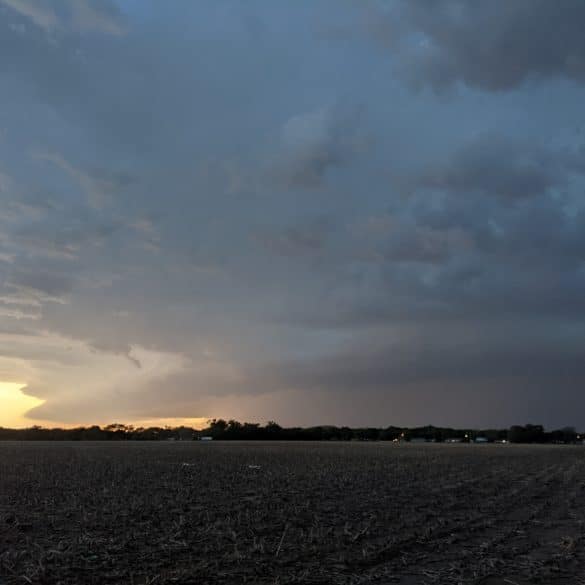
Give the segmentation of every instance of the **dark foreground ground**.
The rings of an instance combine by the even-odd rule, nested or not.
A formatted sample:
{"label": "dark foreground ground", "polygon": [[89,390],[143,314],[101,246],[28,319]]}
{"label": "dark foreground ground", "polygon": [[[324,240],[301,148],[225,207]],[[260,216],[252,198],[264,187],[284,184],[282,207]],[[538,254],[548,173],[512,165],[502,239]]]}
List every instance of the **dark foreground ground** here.
{"label": "dark foreground ground", "polygon": [[355,584],[359,583],[523,585],[527,583],[585,585],[585,447],[546,446],[412,445],[373,444],[115,443],[0,443],[0,584],[221,584]]}

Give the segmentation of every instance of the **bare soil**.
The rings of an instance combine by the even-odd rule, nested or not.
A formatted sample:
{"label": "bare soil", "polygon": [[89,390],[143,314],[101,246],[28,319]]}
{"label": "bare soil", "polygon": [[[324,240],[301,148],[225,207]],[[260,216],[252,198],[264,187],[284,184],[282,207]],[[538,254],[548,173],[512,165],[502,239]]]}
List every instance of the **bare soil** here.
{"label": "bare soil", "polygon": [[530,583],[585,585],[585,447],[486,445],[400,445],[377,443],[23,443],[0,443],[0,584],[272,584],[448,584],[523,585]]}

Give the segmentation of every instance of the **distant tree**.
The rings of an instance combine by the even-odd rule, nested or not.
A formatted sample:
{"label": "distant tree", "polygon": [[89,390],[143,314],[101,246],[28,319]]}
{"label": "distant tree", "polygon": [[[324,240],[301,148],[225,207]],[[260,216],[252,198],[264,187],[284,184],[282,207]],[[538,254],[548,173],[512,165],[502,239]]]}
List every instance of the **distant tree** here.
{"label": "distant tree", "polygon": [[110,436],[113,440],[122,440],[130,438],[130,434],[129,434],[133,427],[128,427],[127,425],[119,423],[113,423],[103,428]]}
{"label": "distant tree", "polygon": [[274,421],[268,421],[264,428],[265,434],[267,438],[279,438],[283,430],[281,426]]}
{"label": "distant tree", "polygon": [[99,426],[95,425],[90,427],[82,429],[81,434],[81,440],[101,440],[104,436],[104,432]]}
{"label": "distant tree", "polygon": [[258,440],[321,440],[325,441],[338,440],[367,440],[371,441],[384,440],[409,440],[413,438],[422,438],[439,441],[449,438],[458,438],[464,441],[466,436],[470,440],[477,436],[484,436],[491,440],[508,438],[511,442],[522,443],[573,443],[580,439],[572,426],[546,432],[542,425],[514,425],[509,430],[497,429],[480,430],[444,428],[431,426],[412,428],[403,428],[391,426],[382,429],[373,427],[363,428],[338,427],[329,425],[305,428],[295,427],[284,428],[275,422],[270,420],[264,427],[257,423],[246,422],[242,423],[236,420],[210,419],[207,428],[197,431],[187,426],[171,427],[135,427],[118,423],[114,423],[101,428],[97,425],[67,429],[57,428],[43,428],[37,425],[24,429],[9,429],[0,427],[0,440],[69,440],[73,441],[92,440],[164,440],[171,439],[188,440],[198,437],[208,435],[221,440],[235,439]]}
{"label": "distant tree", "polygon": [[512,443],[519,443],[523,442],[524,434],[524,430],[522,426],[518,425],[514,425],[509,428],[508,434],[508,440]]}
{"label": "distant tree", "polygon": [[514,425],[508,430],[508,440],[512,443],[540,443],[545,442],[546,438],[543,426],[541,425],[536,425],[528,424],[524,426]]}
{"label": "distant tree", "polygon": [[194,439],[195,433],[194,429],[189,427],[181,426],[175,429],[174,428],[174,433],[177,439],[183,441],[189,441]]}
{"label": "distant tree", "polygon": [[565,427],[564,426],[561,430],[563,438],[563,442],[568,444],[569,443],[574,443],[576,440],[577,435],[575,427],[569,426]]}
{"label": "distant tree", "polygon": [[228,426],[228,424],[225,420],[221,419],[213,419],[208,421],[208,427],[206,430],[205,434],[209,435],[216,439],[221,437],[225,432]]}
{"label": "distant tree", "polygon": [[496,429],[489,429],[481,431],[481,435],[487,437],[488,441],[493,442],[500,439],[500,433],[501,432]]}

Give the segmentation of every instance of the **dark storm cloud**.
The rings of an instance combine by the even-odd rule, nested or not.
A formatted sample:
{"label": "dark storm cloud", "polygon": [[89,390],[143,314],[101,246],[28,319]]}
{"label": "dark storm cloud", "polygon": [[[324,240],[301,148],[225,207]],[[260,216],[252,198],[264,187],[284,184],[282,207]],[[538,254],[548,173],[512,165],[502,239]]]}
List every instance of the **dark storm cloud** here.
{"label": "dark storm cloud", "polygon": [[360,353],[355,349],[329,358],[323,357],[317,362],[295,362],[291,364],[279,364],[277,370],[278,374],[273,381],[285,387],[308,389],[333,389],[337,392],[350,391],[389,390],[413,383],[421,385],[429,382],[440,381],[456,384],[462,382],[470,384],[487,381],[500,382],[521,378],[533,385],[558,381],[559,374],[576,386],[585,380],[584,353],[577,351],[569,353],[564,347],[553,353],[547,348],[536,350],[519,343],[517,347],[486,348],[474,342],[458,347],[456,352],[427,338],[418,345],[399,349],[391,345],[384,351],[374,348],[366,353]]}
{"label": "dark storm cloud", "polygon": [[583,211],[576,212],[583,186],[583,176],[573,149],[561,151],[518,143],[517,138],[484,136],[463,145],[429,169],[423,169],[411,179],[410,194],[391,210],[360,222],[351,232],[353,242],[322,298],[322,305],[292,313],[293,319],[314,327],[371,327],[376,325],[441,319],[468,320],[471,328],[484,319],[527,315],[536,320],[553,316],[567,320],[583,311],[585,242],[583,235]]}
{"label": "dark storm cloud", "polygon": [[419,180],[425,187],[441,189],[462,194],[482,193],[494,196],[514,198],[536,196],[541,195],[554,187],[563,187],[568,177],[572,163],[572,156],[564,160],[563,155],[534,144],[493,134],[481,136],[460,148],[444,166],[424,172]]}
{"label": "dark storm cloud", "polygon": [[582,84],[585,80],[585,41],[582,34],[582,28],[585,21],[585,6],[581,0],[566,0],[558,3],[545,0],[495,0],[488,2],[469,2],[465,0],[400,0],[384,4],[371,2],[368,17],[369,28],[376,37],[389,44],[401,54],[401,67],[407,78],[419,85],[429,84],[440,89],[458,82],[481,90],[502,91],[517,87],[527,81],[551,78],[566,78]]}
{"label": "dark storm cloud", "polygon": [[[296,424],[325,422],[360,424],[409,423],[500,424],[497,406],[505,399],[511,410],[504,423],[524,422],[526,410],[548,424],[583,424],[570,404],[580,391],[585,302],[585,141],[582,129],[582,36],[575,33],[583,12],[577,2],[432,2],[350,3],[301,1],[285,6],[268,1],[179,3],[1,1],[0,40],[0,372],[29,384],[28,392],[47,400],[33,414],[56,421],[121,420],[153,416],[244,416]],[[461,82],[475,91],[413,92],[395,70],[420,83],[442,88]],[[377,37],[392,43],[392,52],[362,41],[364,10]]]}

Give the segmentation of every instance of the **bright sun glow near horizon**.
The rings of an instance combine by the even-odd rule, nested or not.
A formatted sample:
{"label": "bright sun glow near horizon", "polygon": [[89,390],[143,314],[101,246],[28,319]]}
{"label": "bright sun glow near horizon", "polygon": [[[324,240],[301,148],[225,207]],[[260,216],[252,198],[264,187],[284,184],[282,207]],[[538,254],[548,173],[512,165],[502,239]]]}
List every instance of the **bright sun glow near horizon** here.
{"label": "bright sun glow near horizon", "polygon": [[15,428],[29,427],[35,423],[25,416],[28,411],[37,406],[43,404],[43,400],[24,394],[22,389],[26,387],[25,383],[0,382],[0,426]]}
{"label": "bright sun glow near horizon", "polygon": [[136,420],[88,422],[80,423],[81,422],[69,423],[42,421],[29,418],[25,415],[31,409],[44,403],[44,400],[26,394],[22,391],[27,385],[23,383],[0,382],[0,427],[13,428],[26,428],[38,424],[47,427],[65,427],[88,426],[92,424],[99,424],[103,426],[113,422],[119,422],[135,426],[191,426],[195,428],[205,428],[207,418],[195,417],[181,417],[153,418]]}

